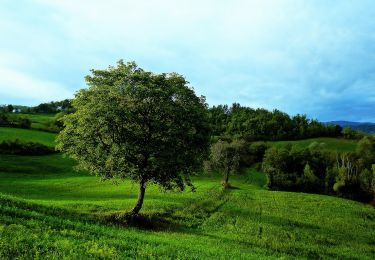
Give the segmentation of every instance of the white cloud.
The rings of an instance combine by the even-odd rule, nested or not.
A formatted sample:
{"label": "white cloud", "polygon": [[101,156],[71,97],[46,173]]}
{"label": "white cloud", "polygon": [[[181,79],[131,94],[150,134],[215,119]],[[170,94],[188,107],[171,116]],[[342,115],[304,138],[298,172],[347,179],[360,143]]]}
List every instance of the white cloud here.
{"label": "white cloud", "polygon": [[0,67],[0,103],[7,103],[4,97],[11,99],[18,98],[26,102],[31,102],[35,104],[42,102],[46,102],[54,100],[60,100],[72,97],[72,92],[66,89],[58,83],[39,79],[33,77],[15,70],[11,70],[6,68]]}

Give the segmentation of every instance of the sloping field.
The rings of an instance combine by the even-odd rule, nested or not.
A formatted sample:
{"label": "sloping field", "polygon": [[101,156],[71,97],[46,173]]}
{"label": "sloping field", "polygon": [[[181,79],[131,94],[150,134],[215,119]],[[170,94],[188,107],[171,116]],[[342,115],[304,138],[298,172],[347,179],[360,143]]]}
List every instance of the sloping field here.
{"label": "sloping field", "polygon": [[299,148],[305,148],[309,146],[310,144],[315,142],[320,143],[318,144],[323,143],[325,148],[332,151],[347,152],[355,151],[357,141],[353,140],[349,140],[340,138],[335,138],[322,137],[318,138],[314,138],[294,141],[282,141],[268,142],[271,146],[282,147],[288,144],[291,144],[296,146]]}
{"label": "sloping field", "polygon": [[31,142],[41,143],[42,144],[53,147],[56,143],[54,142],[56,134],[34,130],[29,129],[13,128],[4,127],[0,127],[0,142],[6,140],[12,140],[19,139],[20,141]]}
{"label": "sloping field", "polygon": [[193,178],[198,192],[160,192],[157,187],[150,185],[147,190],[142,218],[135,223],[128,225],[121,225],[112,217],[114,213],[119,213],[131,209],[136,199],[138,186],[129,182],[114,185],[110,182],[101,182],[96,178],[83,172],[75,174],[72,170],[73,162],[58,155],[47,156],[2,156],[0,160],[0,190],[5,195],[0,195],[0,258],[20,257],[25,258],[61,258],[65,257],[78,258],[216,258],[273,258],[277,257],[296,258],[356,258],[373,259],[375,255],[375,209],[370,206],[347,200],[333,197],[302,193],[272,192],[264,189],[265,178],[263,174],[252,170],[241,176],[234,176],[231,182],[235,189],[223,191],[220,186],[220,176],[206,176]]}

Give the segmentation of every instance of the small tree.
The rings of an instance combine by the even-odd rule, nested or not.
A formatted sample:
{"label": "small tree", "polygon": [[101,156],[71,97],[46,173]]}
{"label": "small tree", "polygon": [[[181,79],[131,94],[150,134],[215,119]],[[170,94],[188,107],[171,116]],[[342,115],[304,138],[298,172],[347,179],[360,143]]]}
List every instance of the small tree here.
{"label": "small tree", "polygon": [[239,144],[235,141],[231,143],[228,143],[224,141],[219,141],[211,146],[211,150],[210,163],[211,169],[216,170],[222,171],[223,175],[223,184],[224,188],[230,188],[229,181],[229,177],[231,173],[235,173],[239,170],[240,164]]}
{"label": "small tree", "polygon": [[304,189],[306,191],[313,191],[319,188],[318,186],[318,182],[319,180],[315,175],[309,164],[310,163],[307,163],[304,168],[303,173],[301,177],[301,181]]}
{"label": "small tree", "polygon": [[365,136],[357,143],[356,150],[356,154],[361,158],[364,165],[362,166],[370,168],[369,167],[375,162],[375,148],[373,142],[373,141],[370,137],[366,136]]}
{"label": "small tree", "polygon": [[120,60],[115,68],[110,66],[107,70],[92,70],[92,75],[85,77],[89,88],[78,91],[72,103],[75,112],[64,117],[64,128],[57,137],[58,148],[76,160],[79,167],[105,179],[123,179],[128,178],[139,184],[139,193],[137,202],[131,213],[137,215],[142,207],[147,183],[155,183],[167,190],[176,189],[183,190],[186,185],[193,187],[189,178],[190,173],[199,170],[208,150],[209,142],[209,126],[206,114],[207,107],[204,97],[197,97],[184,78],[176,73],[164,74],[156,74],[145,71],[137,66],[134,62],[126,64]]}

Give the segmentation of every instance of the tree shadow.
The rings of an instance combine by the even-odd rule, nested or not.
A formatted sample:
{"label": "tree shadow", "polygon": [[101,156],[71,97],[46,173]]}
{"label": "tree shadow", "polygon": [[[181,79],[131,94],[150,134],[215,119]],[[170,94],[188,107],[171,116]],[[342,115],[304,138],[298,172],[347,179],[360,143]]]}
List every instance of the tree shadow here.
{"label": "tree shadow", "polygon": [[153,213],[145,214],[143,213],[136,215],[129,213],[114,213],[104,218],[104,221],[109,224],[113,224],[122,227],[132,227],[144,230],[153,231],[173,231],[177,232],[183,230],[183,225],[173,220],[173,216],[169,213]]}

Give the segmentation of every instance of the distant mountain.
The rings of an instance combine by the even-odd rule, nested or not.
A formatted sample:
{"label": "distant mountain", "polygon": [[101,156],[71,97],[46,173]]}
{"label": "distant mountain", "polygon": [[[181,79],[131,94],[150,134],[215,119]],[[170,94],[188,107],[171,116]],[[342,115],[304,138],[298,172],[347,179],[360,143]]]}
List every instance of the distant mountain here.
{"label": "distant mountain", "polygon": [[332,124],[339,125],[344,128],[346,127],[350,127],[355,130],[371,134],[374,134],[375,132],[375,123],[367,122],[360,122],[342,121],[331,121],[329,122],[325,122],[325,124]]}

